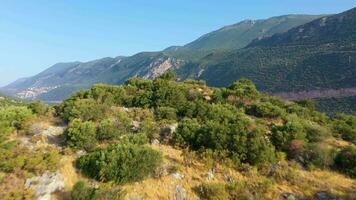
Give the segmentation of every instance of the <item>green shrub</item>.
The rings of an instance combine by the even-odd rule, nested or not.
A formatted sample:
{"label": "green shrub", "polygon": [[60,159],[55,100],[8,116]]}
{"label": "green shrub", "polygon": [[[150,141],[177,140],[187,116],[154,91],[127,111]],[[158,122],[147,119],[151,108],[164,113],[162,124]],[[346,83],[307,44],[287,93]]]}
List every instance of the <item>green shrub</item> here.
{"label": "green shrub", "polygon": [[113,119],[105,119],[100,122],[100,123],[96,136],[98,140],[108,140],[118,138],[121,134],[121,132],[119,128]]}
{"label": "green shrub", "polygon": [[160,164],[162,159],[162,157],[160,153],[148,147],[132,144],[118,144],[116,145],[112,145],[104,149],[98,149],[93,152],[88,154],[81,157],[77,160],[77,167],[87,176],[105,182],[109,181],[113,181],[119,184],[122,184],[141,180],[153,173]]}
{"label": "green shrub", "polygon": [[354,178],[356,177],[356,147],[352,146],[348,146],[350,147],[347,147],[338,153],[335,159],[335,164],[336,168]]}
{"label": "green shrub", "polygon": [[47,109],[46,105],[39,101],[36,101],[32,102],[28,104],[27,105],[28,108],[34,113],[40,115],[44,115],[46,113]]}
{"label": "green shrub", "polygon": [[177,110],[173,108],[169,107],[159,107],[155,109],[155,115],[157,119],[157,120],[161,120],[165,119],[170,120],[176,120],[177,116]]}
{"label": "green shrub", "polygon": [[78,119],[74,119],[69,125],[69,126],[65,132],[65,141],[66,145],[72,148],[77,149],[84,149],[88,151],[90,151],[94,149],[96,145],[96,129],[94,123],[90,121],[82,122],[82,121]]}
{"label": "green shrub", "polygon": [[279,150],[283,150],[287,151],[290,143],[293,140],[305,140],[306,134],[303,126],[300,122],[296,121],[291,121],[284,124],[286,125],[280,126],[272,126],[272,135],[271,140],[275,147]]}
{"label": "green shrub", "polygon": [[331,136],[331,135],[328,129],[325,128],[315,124],[309,124],[305,126],[306,132],[306,137],[309,142],[320,142],[327,138]]}
{"label": "green shrub", "polygon": [[257,117],[273,118],[281,116],[283,113],[283,109],[279,108],[281,107],[276,106],[269,102],[263,102],[261,103],[255,104],[250,107],[247,111],[248,114],[253,115]]}
{"label": "green shrub", "polygon": [[356,116],[340,114],[336,116],[335,119],[332,124],[333,130],[338,134],[345,140],[352,142],[354,144],[356,144]]}
{"label": "green shrub", "polygon": [[324,169],[327,169],[333,166],[335,157],[336,155],[336,150],[325,147],[319,144],[318,144],[313,143],[305,145],[302,154],[304,164],[308,166],[309,167],[316,167]]}
{"label": "green shrub", "polygon": [[225,185],[220,183],[206,183],[194,189],[200,198],[208,200],[224,200],[229,199],[229,194],[226,190]]}
{"label": "green shrub", "polygon": [[248,134],[247,139],[247,162],[253,165],[261,164],[266,163],[274,163],[276,160],[275,152],[275,148],[266,137],[266,130],[265,130],[261,128],[256,128],[255,130]]}

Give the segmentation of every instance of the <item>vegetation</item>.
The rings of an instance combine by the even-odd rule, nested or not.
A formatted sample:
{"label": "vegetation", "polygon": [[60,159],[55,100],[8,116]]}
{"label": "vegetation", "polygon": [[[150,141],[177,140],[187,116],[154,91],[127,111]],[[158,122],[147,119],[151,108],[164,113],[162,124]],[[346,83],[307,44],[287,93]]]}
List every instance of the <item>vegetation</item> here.
{"label": "vegetation", "polygon": [[[315,184],[319,177],[305,181],[298,177],[305,173],[311,174],[320,171],[327,173],[325,177],[341,176],[343,180],[351,180],[344,176],[355,177],[355,145],[353,140],[355,116],[347,115],[338,115],[332,118],[316,111],[314,102],[306,101],[292,102],[260,93],[252,82],[246,79],[235,81],[231,86],[224,88],[210,88],[201,81],[175,82],[173,73],[168,73],[154,80],[146,80],[138,78],[129,79],[124,86],[96,85],[92,89],[79,92],[55,107],[55,116],[59,116],[63,121],[52,116],[53,109],[38,102],[27,104],[23,106],[9,106],[1,107],[0,114],[3,141],[0,146],[0,179],[9,180],[14,174],[22,180],[26,177],[41,175],[46,171],[53,172],[58,169],[60,163],[77,154],[74,166],[87,178],[78,180],[96,179],[97,186],[88,185],[86,181],[75,184],[70,195],[72,199],[122,199],[125,195],[124,190],[135,182],[140,185],[145,184],[155,184],[155,181],[168,181],[181,173],[192,177],[191,190],[202,199],[266,199],[266,193],[276,195],[276,184],[286,184],[305,189],[301,183],[314,185],[305,194],[309,197],[322,187]],[[20,138],[27,137],[35,141],[37,136],[32,136],[28,130],[33,128],[31,122],[46,119],[45,115],[55,123],[68,123],[64,133],[64,152],[52,147],[27,147]],[[201,180],[199,170],[207,170],[216,177],[217,181]],[[13,190],[9,194],[22,197],[33,194],[25,189]],[[182,152],[176,157],[170,157],[175,151]],[[168,173],[176,174],[160,179]],[[330,186],[332,191],[337,186]]]}
{"label": "vegetation", "polygon": [[127,143],[129,144],[119,144],[110,146],[104,149],[99,149],[87,155],[83,156],[77,161],[77,165],[83,172],[86,176],[105,182],[109,181],[113,181],[119,184],[142,180],[144,178],[152,174],[159,165],[162,158],[159,152],[155,151],[148,147]]}

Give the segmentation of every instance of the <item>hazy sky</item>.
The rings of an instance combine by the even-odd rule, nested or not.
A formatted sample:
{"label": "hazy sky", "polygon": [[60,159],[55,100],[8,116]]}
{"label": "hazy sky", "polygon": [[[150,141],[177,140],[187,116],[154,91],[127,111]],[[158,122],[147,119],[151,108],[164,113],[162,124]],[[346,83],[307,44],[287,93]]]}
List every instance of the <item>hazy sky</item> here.
{"label": "hazy sky", "polygon": [[326,14],[337,13],[351,8],[356,7],[356,0],[222,0],[218,1],[208,0],[0,0],[0,87],[20,77],[31,76],[58,62],[79,61],[86,61],[107,56],[130,55],[142,51],[157,51],[172,45],[182,45],[195,39],[203,34],[227,25],[232,24],[247,18],[252,19],[258,19],[287,14]]}

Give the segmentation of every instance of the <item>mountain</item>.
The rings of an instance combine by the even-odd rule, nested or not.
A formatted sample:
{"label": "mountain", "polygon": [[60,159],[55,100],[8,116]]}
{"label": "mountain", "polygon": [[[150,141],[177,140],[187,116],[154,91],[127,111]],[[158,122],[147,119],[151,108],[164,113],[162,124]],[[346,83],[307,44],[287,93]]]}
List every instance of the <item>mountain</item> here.
{"label": "mountain", "polygon": [[293,28],[287,32],[274,35],[270,37],[255,40],[245,48],[226,52],[215,52],[210,54],[201,60],[192,67],[180,68],[180,74],[185,78],[194,78],[206,80],[209,85],[218,86],[225,86],[230,84],[235,80],[244,77],[250,79],[255,82],[258,88],[266,92],[275,93],[283,95],[308,92],[312,95],[316,93],[328,94],[333,92],[333,90],[343,90],[352,91],[356,95],[356,7],[341,14],[323,17],[301,26]]}
{"label": "mountain", "polygon": [[[266,37],[279,32],[284,32],[293,27],[308,22],[322,16],[298,15],[285,15],[287,16],[274,17],[269,19],[256,21],[246,20],[237,24],[225,27],[221,29],[208,34],[193,42],[182,47],[174,46],[168,48],[160,52],[142,52],[132,56],[128,57],[104,58],[87,62],[78,62],[60,63],[56,64],[35,76],[18,80],[0,89],[7,94],[28,100],[39,99],[50,102],[51,101],[57,102],[67,97],[76,90],[89,88],[94,83],[122,84],[130,77],[137,76],[152,79],[169,70],[177,70],[183,66],[188,67],[200,62],[206,56],[215,51],[224,52],[229,48],[240,48],[245,46],[252,40],[258,37]],[[219,48],[219,50],[211,50],[214,48]],[[215,46],[220,43],[223,46]]]}
{"label": "mountain", "polygon": [[257,38],[263,38],[277,33],[281,33],[286,31],[292,28],[306,23],[316,19],[322,17],[322,15],[286,15],[282,16],[274,17],[268,19],[260,20],[245,20],[236,24],[224,27],[220,29],[204,35],[196,40],[184,46],[186,48],[195,50],[206,49],[237,49],[242,48],[249,44],[253,40]]}

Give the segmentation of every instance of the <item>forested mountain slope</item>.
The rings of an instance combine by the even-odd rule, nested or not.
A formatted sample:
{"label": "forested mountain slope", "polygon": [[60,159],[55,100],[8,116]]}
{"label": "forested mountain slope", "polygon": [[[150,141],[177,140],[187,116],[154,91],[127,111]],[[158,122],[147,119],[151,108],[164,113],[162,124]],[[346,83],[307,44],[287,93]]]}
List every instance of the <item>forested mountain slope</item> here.
{"label": "forested mountain slope", "polygon": [[225,86],[229,84],[237,78],[245,77],[254,81],[259,89],[269,92],[292,92],[347,88],[351,88],[356,87],[356,8],[340,14],[321,18],[306,24],[292,29],[286,33],[276,34],[271,37],[255,41],[246,48],[234,51],[221,53],[213,53],[206,57],[198,64],[197,62],[198,70],[190,67],[179,70],[188,77],[192,77],[206,80],[209,85],[220,86]]}

